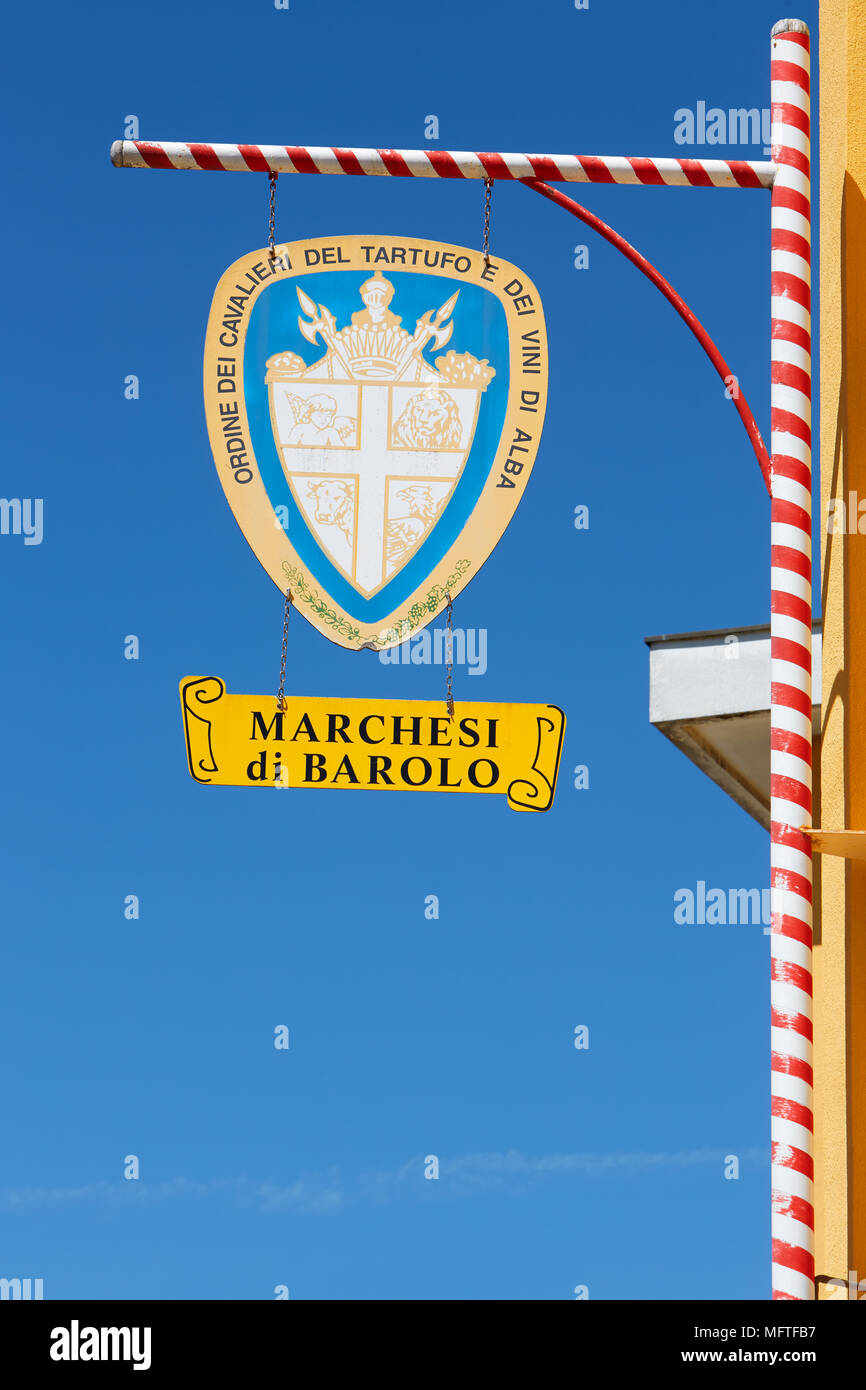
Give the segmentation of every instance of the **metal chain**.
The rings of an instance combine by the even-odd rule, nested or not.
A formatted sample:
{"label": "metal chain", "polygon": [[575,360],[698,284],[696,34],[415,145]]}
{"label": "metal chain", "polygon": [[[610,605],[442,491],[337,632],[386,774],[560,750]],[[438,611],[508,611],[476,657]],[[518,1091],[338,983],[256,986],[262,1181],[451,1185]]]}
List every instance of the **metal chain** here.
{"label": "metal chain", "polygon": [[279,712],[285,712],[287,704],[284,691],[286,671],[289,618],[292,601],[291,589],[287,588],[285,595],[285,603],[283,623],[279,686],[277,698],[277,707]]}
{"label": "metal chain", "polygon": [[453,685],[453,611],[451,595],[447,592],[447,609],[446,620],[447,624],[446,647],[446,706],[448,718],[453,720],[454,714]]}
{"label": "metal chain", "polygon": [[493,179],[488,176],[484,178],[485,195],[483,225],[483,255],[487,266],[489,267],[490,261],[489,244]]}
{"label": "metal chain", "polygon": [[269,172],[269,209],[268,232],[269,259],[273,261],[276,257],[275,246],[275,197],[276,185],[278,177],[278,173]]}

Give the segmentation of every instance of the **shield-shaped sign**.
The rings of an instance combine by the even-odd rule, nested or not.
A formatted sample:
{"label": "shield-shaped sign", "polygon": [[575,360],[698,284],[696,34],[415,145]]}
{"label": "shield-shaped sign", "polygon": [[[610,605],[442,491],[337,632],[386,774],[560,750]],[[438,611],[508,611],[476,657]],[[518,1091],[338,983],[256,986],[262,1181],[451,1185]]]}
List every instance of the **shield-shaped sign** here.
{"label": "shield-shaped sign", "polygon": [[204,373],[207,425],[220,481],[245,537],[272,579],[320,631],[343,647],[384,649],[403,641],[431,621],[476,573],[501,537],[525,489],[538,446],[546,401],[547,345],[540,295],[523,271],[474,250],[411,238],[353,236],[293,242],[245,255],[225,272],[215,294],[207,330]]}

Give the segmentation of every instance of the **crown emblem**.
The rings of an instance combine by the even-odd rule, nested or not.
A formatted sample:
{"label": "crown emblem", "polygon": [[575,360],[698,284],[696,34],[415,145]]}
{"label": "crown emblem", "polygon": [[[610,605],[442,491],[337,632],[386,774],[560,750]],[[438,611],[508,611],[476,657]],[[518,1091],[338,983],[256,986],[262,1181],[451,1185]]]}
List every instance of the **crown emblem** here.
{"label": "crown emblem", "polygon": [[457,290],[435,311],[429,309],[416,322],[414,335],[401,326],[402,320],[388,308],[395,293],[393,284],[378,271],[359,287],[364,308],[351,314],[351,322],[338,330],[336,317],[324,304],[318,304],[298,286],[296,290],[302,314],[298,318],[298,329],[311,344],[321,340],[327,352],[309,367],[299,355],[290,351],[278,353],[267,360],[266,383],[297,382],[304,378],[367,382],[434,383],[450,382],[485,389],[496,372],[485,358],[479,361],[470,354],[449,353],[436,359],[435,367],[423,357],[426,349],[446,346],[454,330],[453,314],[461,291]]}

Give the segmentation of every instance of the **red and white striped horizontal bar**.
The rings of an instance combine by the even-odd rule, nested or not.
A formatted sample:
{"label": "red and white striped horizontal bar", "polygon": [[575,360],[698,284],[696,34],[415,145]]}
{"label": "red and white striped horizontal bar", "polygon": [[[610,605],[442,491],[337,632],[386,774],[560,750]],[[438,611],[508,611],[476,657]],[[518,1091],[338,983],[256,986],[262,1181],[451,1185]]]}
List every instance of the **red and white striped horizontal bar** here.
{"label": "red and white striped horizontal bar", "polygon": [[550,182],[596,183],[628,185],[771,189],[777,168],[773,162],[654,157],[591,156],[350,148],[123,140],[111,145],[111,160],[115,167],[209,171],[482,179],[488,177],[498,180],[541,179]]}

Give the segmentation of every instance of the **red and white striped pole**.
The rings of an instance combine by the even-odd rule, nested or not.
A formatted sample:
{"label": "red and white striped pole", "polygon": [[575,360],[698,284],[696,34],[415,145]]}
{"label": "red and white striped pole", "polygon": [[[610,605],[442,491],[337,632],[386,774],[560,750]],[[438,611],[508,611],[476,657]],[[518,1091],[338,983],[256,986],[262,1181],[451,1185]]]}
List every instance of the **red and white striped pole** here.
{"label": "red and white striped pole", "polygon": [[462,179],[535,180],[651,186],[717,188],[770,189],[776,172],[772,162],[697,158],[608,156],[390,149],[240,144],[146,140],[118,140],[111,145],[110,158],[116,167],[142,169]]}
{"label": "red and white striped pole", "polygon": [[810,164],[809,33],[805,22],[787,19],[773,26],[771,50],[772,158],[778,169],[772,187],[771,240],[772,348],[771,423],[771,815],[772,1203],[773,1299],[813,1299],[814,1295],[813,1121],[812,1076],[812,843],[798,828],[811,823],[812,795],[811,587],[811,467]]}

